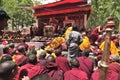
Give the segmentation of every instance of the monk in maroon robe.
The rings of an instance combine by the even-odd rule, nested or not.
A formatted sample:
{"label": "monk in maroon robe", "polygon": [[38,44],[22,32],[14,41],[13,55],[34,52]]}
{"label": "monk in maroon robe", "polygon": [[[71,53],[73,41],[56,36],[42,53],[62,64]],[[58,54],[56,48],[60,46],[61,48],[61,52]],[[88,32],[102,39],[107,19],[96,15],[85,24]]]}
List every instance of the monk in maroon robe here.
{"label": "monk in maroon robe", "polygon": [[59,68],[65,72],[69,70],[70,70],[69,64],[67,58],[61,55],[62,50],[61,52],[61,50],[57,50],[55,51],[57,58],[56,56],[56,60],[55,58],[57,64]]}
{"label": "monk in maroon robe", "polygon": [[[118,73],[117,73],[113,71],[108,69],[106,77],[106,80],[119,80],[119,76]],[[100,70],[99,69],[97,70],[92,74],[91,79],[92,80],[99,80]]]}
{"label": "monk in maroon robe", "polygon": [[55,61],[54,57],[50,55],[50,56],[47,57],[47,62],[48,62],[45,66],[43,71],[41,72],[43,73],[47,73],[52,79],[53,80],[63,80],[63,71],[58,69],[58,66],[55,62]]}
{"label": "monk in maroon robe", "polygon": [[70,61],[70,62],[72,70],[66,71],[64,75],[64,80],[88,80],[87,75],[87,74],[79,69],[79,61],[77,59],[73,59],[71,60]]}
{"label": "monk in maroon robe", "polygon": [[[20,68],[17,75],[16,80],[20,80],[21,79],[25,76],[27,76],[31,79],[32,78],[40,73],[42,69],[40,65],[38,64],[37,63],[37,58],[35,54],[31,54],[28,58],[28,63],[24,65],[21,67]],[[21,77],[21,75],[22,75],[22,76]]]}
{"label": "monk in maroon robe", "polygon": [[20,46],[24,46],[25,47],[25,51],[29,50],[28,49],[28,44],[25,43],[26,41],[24,38],[21,43],[18,44],[16,48],[18,48]]}
{"label": "monk in maroon robe", "polygon": [[80,69],[86,73],[88,77],[89,78],[90,78],[93,71],[94,65],[94,63],[92,59],[88,57],[89,55],[89,50],[87,49],[85,49],[82,54],[82,56],[77,58],[79,62],[80,66],[79,69]]}
{"label": "monk in maroon robe", "polygon": [[13,55],[13,59],[19,67],[25,64],[26,64],[27,60],[27,57],[25,55],[25,48],[22,46],[21,45],[18,49],[18,52]]}
{"label": "monk in maroon robe", "polygon": [[110,60],[109,69],[112,70],[120,75],[120,70],[119,57],[116,55],[112,54],[111,53],[110,58],[109,62]]}
{"label": "monk in maroon robe", "polygon": [[120,64],[116,62],[117,63],[113,63],[109,64],[109,69],[115,71],[113,72],[117,72],[119,75],[120,71]]}
{"label": "monk in maroon robe", "polygon": [[96,40],[97,42],[98,37],[103,30],[103,29],[102,25],[99,26],[93,29],[90,35],[91,43],[94,44],[95,42]]}
{"label": "monk in maroon robe", "polygon": [[46,66],[44,65],[48,62],[47,61],[45,58],[47,53],[44,51],[42,51],[38,59],[38,63],[39,62],[41,66]]}

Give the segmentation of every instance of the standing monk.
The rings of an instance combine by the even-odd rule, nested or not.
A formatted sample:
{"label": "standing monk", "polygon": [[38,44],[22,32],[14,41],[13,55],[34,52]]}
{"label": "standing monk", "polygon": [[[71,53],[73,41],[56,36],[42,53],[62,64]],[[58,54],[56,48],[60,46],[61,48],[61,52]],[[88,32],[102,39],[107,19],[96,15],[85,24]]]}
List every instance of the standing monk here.
{"label": "standing monk", "polygon": [[90,35],[91,43],[92,44],[94,45],[98,38],[98,37],[103,30],[103,26],[101,25],[93,29]]}

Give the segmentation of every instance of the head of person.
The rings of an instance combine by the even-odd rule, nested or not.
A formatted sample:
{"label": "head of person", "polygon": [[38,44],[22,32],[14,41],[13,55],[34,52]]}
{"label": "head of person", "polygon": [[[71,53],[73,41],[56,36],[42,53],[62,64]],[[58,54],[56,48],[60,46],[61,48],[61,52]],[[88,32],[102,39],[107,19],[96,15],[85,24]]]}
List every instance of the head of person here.
{"label": "head of person", "polygon": [[31,54],[35,54],[36,56],[37,52],[35,49],[35,48],[33,48],[28,52]]}
{"label": "head of person", "polygon": [[28,63],[36,65],[34,64],[37,64],[37,58],[35,54],[30,54],[28,57]]}
{"label": "head of person", "polygon": [[0,64],[0,77],[1,79],[0,80],[13,80],[17,73],[18,68],[17,67],[16,63],[12,61],[7,61]]}
{"label": "head of person", "polygon": [[44,43],[40,48],[44,50],[45,47]]}
{"label": "head of person", "polygon": [[23,41],[22,42],[26,43],[24,42],[26,42],[25,38],[21,40]]}
{"label": "head of person", "polygon": [[19,46],[18,48],[18,52],[23,53],[25,52],[25,47],[23,46]]}
{"label": "head of person", "polygon": [[100,30],[104,29],[103,28],[103,24],[98,25],[100,26]]}
{"label": "head of person", "polygon": [[8,46],[4,46],[3,50],[3,54],[9,54],[9,47]]}
{"label": "head of person", "polygon": [[55,54],[56,56],[60,56],[62,54],[62,50],[58,49],[56,51],[55,49]]}
{"label": "head of person", "polygon": [[82,53],[82,56],[84,56],[88,57],[90,52],[90,50],[88,49],[84,49]]}
{"label": "head of person", "polygon": [[41,59],[45,59],[47,53],[45,52],[47,51],[42,51],[39,57]]}
{"label": "head of person", "polygon": [[14,47],[15,49],[15,44],[14,43],[10,43],[9,46],[9,47],[13,49]]}
{"label": "head of person", "polygon": [[69,63],[71,68],[79,68],[79,64],[80,65],[78,60],[76,58],[72,58],[74,59],[71,59]]}
{"label": "head of person", "polygon": [[73,24],[72,30],[74,31],[78,31],[78,28],[76,24]]}
{"label": "head of person", "polygon": [[2,9],[0,7],[0,30],[3,30],[5,26],[6,27],[8,24],[7,23],[8,19],[10,19],[9,15]]}
{"label": "head of person", "polygon": [[12,56],[8,55],[5,55],[1,57],[1,61],[0,62],[2,63],[6,61],[12,61]]}
{"label": "head of person", "polygon": [[116,54],[111,54],[110,57],[110,63],[115,62],[119,62],[120,61],[119,56],[115,55]]}
{"label": "head of person", "polygon": [[46,60],[48,61],[46,62],[55,62],[55,58],[51,55],[49,55]]}

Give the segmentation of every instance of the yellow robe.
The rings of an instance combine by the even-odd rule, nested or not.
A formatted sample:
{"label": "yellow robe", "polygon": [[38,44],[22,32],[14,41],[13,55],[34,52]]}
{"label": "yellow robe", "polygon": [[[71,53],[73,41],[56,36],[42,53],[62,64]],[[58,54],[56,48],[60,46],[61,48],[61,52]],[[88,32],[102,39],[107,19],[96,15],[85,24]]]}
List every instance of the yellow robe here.
{"label": "yellow robe", "polygon": [[84,36],[83,41],[79,46],[80,50],[84,51],[82,50],[86,49],[90,49],[90,42],[88,37],[86,36]]}
{"label": "yellow robe", "polygon": [[64,38],[66,39],[68,35],[72,30],[72,27],[68,27],[64,34]]}
{"label": "yellow robe", "polygon": [[[110,48],[111,55],[112,54],[114,54],[119,56],[118,52],[119,50],[116,46],[113,41],[111,41]],[[102,43],[99,47],[103,52],[104,48],[105,41],[103,42]]]}
{"label": "yellow robe", "polygon": [[58,47],[63,43],[65,43],[65,39],[62,37],[58,37],[54,38],[51,42],[50,45],[49,45],[44,49],[46,50],[50,50],[54,49]]}

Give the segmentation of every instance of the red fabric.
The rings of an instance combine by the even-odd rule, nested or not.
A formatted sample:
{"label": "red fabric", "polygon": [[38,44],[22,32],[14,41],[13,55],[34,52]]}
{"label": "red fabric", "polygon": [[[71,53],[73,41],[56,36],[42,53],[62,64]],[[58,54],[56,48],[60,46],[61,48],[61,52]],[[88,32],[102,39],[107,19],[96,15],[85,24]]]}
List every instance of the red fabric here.
{"label": "red fabric", "polygon": [[89,78],[90,78],[93,71],[94,65],[94,63],[92,59],[84,56],[76,58],[78,59],[80,65],[79,69],[80,69],[86,73],[88,77]]}
{"label": "red fabric", "polygon": [[44,73],[48,73],[48,75],[52,77],[52,80],[62,80],[63,76],[63,71],[58,69],[58,65],[56,63],[50,62],[46,64],[43,71],[41,72]]}
{"label": "red fabric", "polygon": [[19,44],[18,45],[16,48],[18,49],[19,45],[20,46],[24,46],[27,51],[28,47],[28,44],[27,44],[23,42]]}
{"label": "red fabric", "polygon": [[64,80],[88,80],[86,73],[76,68],[72,68],[72,70],[65,72],[64,76]]}
{"label": "red fabric", "polygon": [[98,38],[99,35],[98,28],[94,28],[96,29],[93,29],[90,35],[90,38],[93,43],[95,43],[95,42]]}
{"label": "red fabric", "polygon": [[26,64],[27,58],[24,54],[20,53],[15,54],[13,57],[14,62],[15,61],[18,66],[22,66],[22,65]]}
{"label": "red fabric", "polygon": [[[107,76],[106,80],[119,80],[119,75],[115,72],[111,70],[108,70],[107,75]],[[99,80],[99,70],[97,70],[92,74],[91,79],[92,80]]]}
{"label": "red fabric", "polygon": [[120,67],[119,63],[116,62],[114,63],[109,64],[109,69],[114,71],[118,73],[119,75],[120,71]]}
{"label": "red fabric", "polygon": [[20,79],[20,75],[23,74],[25,73],[21,73],[22,70],[26,70],[27,72],[27,76],[30,78],[32,78],[41,72],[41,68],[39,64],[37,65],[29,64],[29,63],[25,65],[24,65],[21,67],[20,68],[17,75],[16,80],[19,80]]}
{"label": "red fabric", "polygon": [[65,72],[69,70],[70,70],[70,69],[67,58],[66,58],[62,56],[58,56],[57,58],[56,56],[56,62],[59,68]]}

